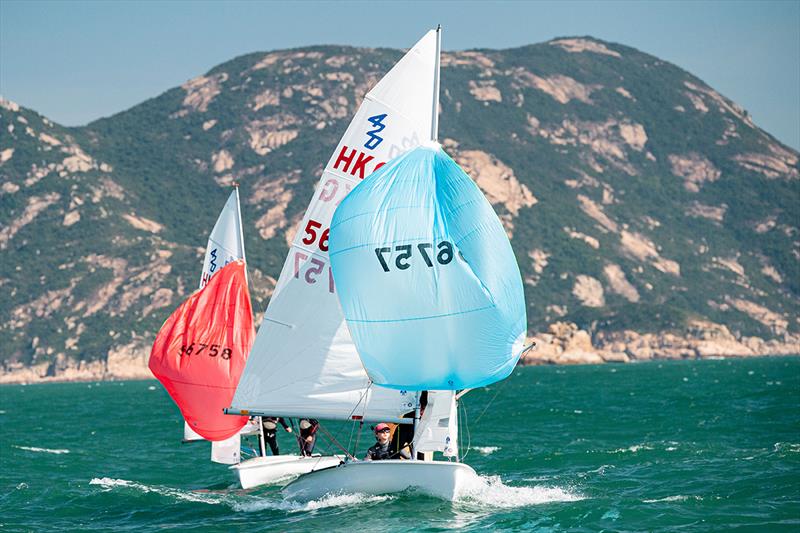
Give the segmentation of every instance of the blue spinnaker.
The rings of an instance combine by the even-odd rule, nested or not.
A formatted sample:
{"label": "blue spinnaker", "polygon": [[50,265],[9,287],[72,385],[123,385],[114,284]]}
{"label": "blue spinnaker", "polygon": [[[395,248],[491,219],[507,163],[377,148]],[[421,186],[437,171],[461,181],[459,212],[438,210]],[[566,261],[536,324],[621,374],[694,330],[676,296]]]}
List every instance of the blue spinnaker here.
{"label": "blue spinnaker", "polygon": [[526,309],[520,272],[507,235],[488,201],[469,176],[437,145],[417,148],[395,159],[368,177],[341,202],[331,222],[329,251],[336,289],[351,334],[368,374],[376,384],[392,388],[414,390],[464,389],[486,385],[509,376],[521,353],[526,333]]}

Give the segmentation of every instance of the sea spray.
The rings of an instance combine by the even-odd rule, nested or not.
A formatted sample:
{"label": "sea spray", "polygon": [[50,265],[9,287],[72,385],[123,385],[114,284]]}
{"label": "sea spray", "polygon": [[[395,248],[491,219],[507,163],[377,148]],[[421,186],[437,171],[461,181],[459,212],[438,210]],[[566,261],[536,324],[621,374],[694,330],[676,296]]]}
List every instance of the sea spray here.
{"label": "sea spray", "polygon": [[537,485],[531,486],[511,486],[504,484],[499,476],[478,476],[465,478],[464,486],[457,501],[464,503],[501,508],[514,508],[525,506],[561,502],[573,502],[585,499],[582,495],[570,488]]}

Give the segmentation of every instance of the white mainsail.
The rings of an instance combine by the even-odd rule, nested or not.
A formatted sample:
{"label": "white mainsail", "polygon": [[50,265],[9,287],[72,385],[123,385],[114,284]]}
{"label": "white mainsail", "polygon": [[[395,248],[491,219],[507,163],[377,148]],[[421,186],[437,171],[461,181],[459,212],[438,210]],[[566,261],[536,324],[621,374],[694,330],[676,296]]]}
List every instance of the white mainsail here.
{"label": "white mainsail", "polygon": [[436,68],[438,64],[438,34],[434,29],[416,43],[366,96],[328,163],[295,237],[259,330],[232,403],[231,411],[329,419],[395,420],[415,407],[416,396],[407,392],[371,387],[347,327],[337,298],[328,256],[328,228],[337,205],[360,181],[392,158],[426,141],[431,133],[436,113]]}
{"label": "white mainsail", "polygon": [[238,189],[237,186],[231,193],[216,222],[209,237],[199,287],[203,288],[217,271],[231,262],[237,260],[246,260],[245,255]]}
{"label": "white mainsail", "polygon": [[[220,214],[209,237],[199,287],[203,288],[215,273],[222,269],[227,264],[238,259],[245,260],[245,256],[239,199],[238,188],[234,188]],[[211,454],[211,461],[226,464],[237,464],[240,459],[240,434],[236,434],[228,439],[221,441],[212,441]],[[184,442],[205,440],[198,434],[185,421],[184,426]]]}

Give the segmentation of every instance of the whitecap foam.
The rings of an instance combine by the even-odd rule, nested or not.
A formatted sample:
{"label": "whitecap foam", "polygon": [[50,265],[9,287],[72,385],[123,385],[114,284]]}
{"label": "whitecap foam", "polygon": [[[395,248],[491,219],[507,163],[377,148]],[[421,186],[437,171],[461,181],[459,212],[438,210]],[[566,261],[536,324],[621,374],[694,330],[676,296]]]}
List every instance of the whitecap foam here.
{"label": "whitecap foam", "polygon": [[509,486],[504,484],[499,476],[476,476],[466,479],[458,498],[459,502],[470,503],[476,503],[487,506],[502,508],[510,508],[559,502],[572,502],[582,500],[583,496],[571,490],[558,487],[540,486]]}
{"label": "whitecap foam", "polygon": [[633,445],[626,448],[620,448],[607,452],[610,453],[635,453],[641,450],[652,450],[654,447],[644,444],[636,444],[638,445]]}
{"label": "whitecap foam", "polygon": [[22,450],[40,453],[61,454],[66,454],[71,452],[67,449],[54,449],[35,447],[24,446],[12,445],[14,447]]}
{"label": "whitecap foam", "polygon": [[358,493],[354,494],[328,495],[318,500],[313,500],[306,503],[303,510],[311,510],[320,509],[328,507],[339,507],[351,505],[360,505],[370,503],[383,502],[395,498],[389,495],[369,495]]}
{"label": "whitecap foam", "polygon": [[578,477],[582,478],[590,475],[591,474],[597,474],[601,476],[604,475],[606,470],[615,468],[615,465],[606,465],[604,464],[596,469],[578,473]]}
{"label": "whitecap foam", "polygon": [[138,491],[142,493],[154,493],[179,500],[210,504],[216,504],[223,503],[225,499],[223,495],[208,493],[200,493],[167,487],[156,486],[152,486],[128,480],[104,477],[102,478],[94,478],[90,481],[90,485],[98,485],[105,491],[110,491],[116,488],[121,487]]}
{"label": "whitecap foam", "polygon": [[489,455],[499,450],[501,448],[497,446],[473,446],[470,448],[475,450],[483,455]]}
{"label": "whitecap foam", "polygon": [[774,444],[773,451],[775,453],[786,451],[787,452],[796,453],[800,453],[800,444],[794,443],[782,442],[778,442]]}
{"label": "whitecap foam", "polygon": [[233,502],[231,506],[235,511],[244,512],[256,512],[268,509],[282,510],[289,512],[297,512],[312,511],[332,507],[362,506],[366,504],[384,502],[395,498],[389,495],[368,495],[360,493],[352,494],[330,494],[318,499],[305,502],[299,502],[289,500],[277,501],[261,498],[251,501]]}
{"label": "whitecap foam", "polygon": [[656,503],[667,502],[682,501],[686,501],[690,499],[700,501],[704,498],[700,496],[674,495],[658,499],[649,499],[641,500],[645,503]]}
{"label": "whitecap foam", "polygon": [[90,485],[99,485],[103,491],[109,491],[121,488],[132,490],[145,494],[154,493],[177,500],[216,505],[223,504],[238,512],[256,512],[266,510],[279,510],[290,512],[312,511],[329,507],[361,506],[371,503],[383,502],[395,498],[388,495],[376,496],[361,494],[327,495],[319,499],[303,503],[285,500],[275,500],[263,495],[255,496],[244,495],[240,493],[200,492],[161,486],[150,485],[128,480],[103,477],[91,479]]}

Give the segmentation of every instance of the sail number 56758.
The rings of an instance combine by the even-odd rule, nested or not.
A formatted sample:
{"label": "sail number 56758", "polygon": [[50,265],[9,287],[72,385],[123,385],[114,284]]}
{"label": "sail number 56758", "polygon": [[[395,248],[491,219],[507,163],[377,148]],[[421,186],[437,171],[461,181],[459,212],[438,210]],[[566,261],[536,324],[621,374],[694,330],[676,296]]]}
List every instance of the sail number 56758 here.
{"label": "sail number 56758", "polygon": [[193,342],[190,344],[181,346],[180,355],[185,356],[199,355],[204,352],[207,356],[212,357],[220,356],[223,359],[227,360],[231,358],[232,354],[231,348],[225,347],[218,344],[197,343]]}

